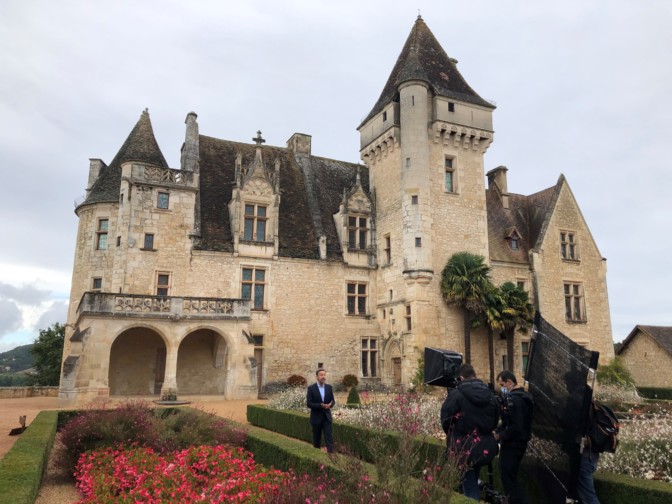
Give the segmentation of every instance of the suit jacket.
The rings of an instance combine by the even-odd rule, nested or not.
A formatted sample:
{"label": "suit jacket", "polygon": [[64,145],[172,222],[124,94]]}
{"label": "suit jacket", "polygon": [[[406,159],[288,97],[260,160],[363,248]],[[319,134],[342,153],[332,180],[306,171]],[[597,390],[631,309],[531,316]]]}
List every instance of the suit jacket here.
{"label": "suit jacket", "polygon": [[330,403],[335,404],[335,400],[332,386],[325,383],[325,397],[323,402],[317,383],[314,383],[307,388],[307,406],[310,410],[310,424],[317,425],[326,422],[332,423],[332,415],[330,409],[323,409],[320,404],[324,403],[328,404]]}

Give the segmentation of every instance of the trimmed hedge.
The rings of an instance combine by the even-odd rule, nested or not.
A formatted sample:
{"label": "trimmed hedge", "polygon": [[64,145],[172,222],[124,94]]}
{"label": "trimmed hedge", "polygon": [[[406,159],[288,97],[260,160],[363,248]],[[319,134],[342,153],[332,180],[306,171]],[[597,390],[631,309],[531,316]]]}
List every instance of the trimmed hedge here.
{"label": "trimmed hedge", "polygon": [[662,481],[653,481],[633,478],[625,475],[597,471],[594,476],[594,481],[596,492],[601,501],[611,504],[669,504],[672,500],[672,485]]}
{"label": "trimmed hedge", "polygon": [[[659,481],[652,481],[633,478],[629,476],[598,471],[594,477],[596,490],[602,501],[611,504],[666,504],[672,501],[672,485]],[[261,405],[248,405],[247,416],[250,423],[282,434],[309,442],[313,441],[307,413],[273,410]],[[373,458],[366,446],[372,433],[362,428],[352,425],[335,423],[333,427],[335,441],[344,445],[350,451],[368,462],[374,462]],[[423,444],[429,458],[435,456],[437,450],[445,450],[442,442],[431,440]],[[395,445],[396,435],[391,432],[379,434],[392,450]],[[493,469],[497,486],[501,490],[497,458],[493,463]],[[519,474],[522,484],[526,483],[525,472]],[[531,496],[539,489],[530,488]],[[485,469],[481,474],[482,479],[486,478]],[[534,487],[536,482],[528,482]]]}
{"label": "trimmed hedge", "polygon": [[[345,476],[342,468],[334,464],[326,453],[305,443],[264,429],[252,427],[248,432],[247,448],[254,456],[255,461],[265,466],[287,471],[292,470],[297,473],[316,474],[325,473],[330,477],[337,478]],[[362,467],[369,476],[370,480],[375,483],[376,479],[376,470],[372,464],[362,462]],[[458,494],[453,494],[451,501],[454,504],[467,504],[474,502]]]}
{"label": "trimmed hedge", "polygon": [[34,504],[47,463],[49,454],[55,438],[58,418],[58,411],[41,411],[23,433],[10,450],[0,462],[0,494],[3,504]]}
{"label": "trimmed hedge", "polygon": [[657,399],[672,400],[672,388],[645,387],[637,387],[637,390],[640,395],[648,399]]}

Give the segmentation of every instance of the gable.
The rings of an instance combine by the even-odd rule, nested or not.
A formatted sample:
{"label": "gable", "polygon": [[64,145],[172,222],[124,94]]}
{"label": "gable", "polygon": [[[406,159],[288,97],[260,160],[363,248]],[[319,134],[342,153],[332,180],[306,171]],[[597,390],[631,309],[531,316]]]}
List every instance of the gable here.
{"label": "gable", "polygon": [[636,339],[648,337],[671,356],[672,356],[672,327],[668,326],[651,326],[637,325],[626,338],[618,350],[616,355],[624,355],[627,349],[631,347]]}

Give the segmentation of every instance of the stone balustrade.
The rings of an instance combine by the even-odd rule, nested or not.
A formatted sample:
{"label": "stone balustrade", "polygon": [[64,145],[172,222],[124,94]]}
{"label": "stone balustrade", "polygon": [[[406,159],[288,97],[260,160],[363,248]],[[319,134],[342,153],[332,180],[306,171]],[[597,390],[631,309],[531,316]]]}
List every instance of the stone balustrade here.
{"label": "stone balustrade", "polygon": [[86,292],[83,296],[78,308],[78,315],[88,314],[151,317],[168,317],[177,319],[188,318],[237,319],[250,317],[250,300],[220,298],[165,296],[158,296],[131,294],[122,294],[95,292]]}

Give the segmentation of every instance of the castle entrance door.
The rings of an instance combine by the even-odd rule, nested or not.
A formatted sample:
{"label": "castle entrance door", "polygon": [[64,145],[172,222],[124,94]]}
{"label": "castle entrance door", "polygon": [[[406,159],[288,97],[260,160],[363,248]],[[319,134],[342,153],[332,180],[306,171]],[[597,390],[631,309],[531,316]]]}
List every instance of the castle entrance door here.
{"label": "castle entrance door", "polygon": [[399,357],[394,357],[396,358],[392,358],[393,376],[394,385],[401,385],[401,358]]}

